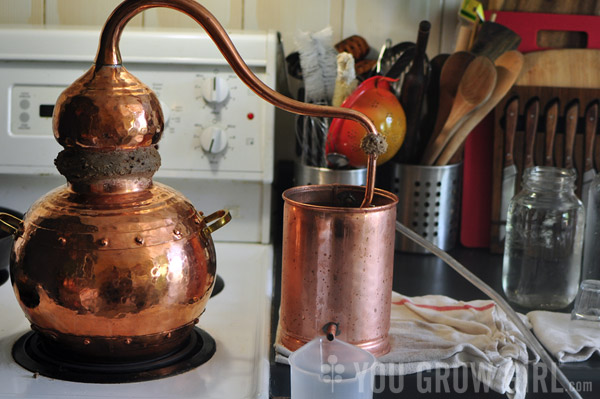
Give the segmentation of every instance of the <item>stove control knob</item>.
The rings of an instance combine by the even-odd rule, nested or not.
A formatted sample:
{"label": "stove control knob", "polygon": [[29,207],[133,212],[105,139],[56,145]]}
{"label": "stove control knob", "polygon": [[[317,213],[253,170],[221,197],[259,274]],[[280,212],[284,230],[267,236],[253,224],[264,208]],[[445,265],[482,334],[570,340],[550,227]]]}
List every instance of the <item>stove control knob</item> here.
{"label": "stove control knob", "polygon": [[212,154],[216,154],[221,152],[225,150],[227,146],[227,135],[223,128],[218,126],[211,126],[201,132],[200,142],[202,149],[206,152]]}
{"label": "stove control knob", "polygon": [[227,83],[225,79],[221,77],[216,76],[211,79],[204,82],[201,89],[203,98],[209,105],[214,106],[220,105],[226,102],[228,98],[229,94],[229,88]]}

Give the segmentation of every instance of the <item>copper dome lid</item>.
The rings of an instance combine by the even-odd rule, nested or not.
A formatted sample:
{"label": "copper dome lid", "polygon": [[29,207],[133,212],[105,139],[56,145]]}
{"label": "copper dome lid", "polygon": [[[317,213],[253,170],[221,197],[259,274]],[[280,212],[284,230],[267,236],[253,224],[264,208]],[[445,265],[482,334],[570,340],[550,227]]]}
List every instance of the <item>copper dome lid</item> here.
{"label": "copper dome lid", "polygon": [[159,100],[149,87],[144,84],[120,65],[95,65],[62,93],[56,103],[53,121],[53,129],[55,138],[64,148],[75,147],[98,150],[132,149],[149,146],[158,142],[163,131],[164,122]]}

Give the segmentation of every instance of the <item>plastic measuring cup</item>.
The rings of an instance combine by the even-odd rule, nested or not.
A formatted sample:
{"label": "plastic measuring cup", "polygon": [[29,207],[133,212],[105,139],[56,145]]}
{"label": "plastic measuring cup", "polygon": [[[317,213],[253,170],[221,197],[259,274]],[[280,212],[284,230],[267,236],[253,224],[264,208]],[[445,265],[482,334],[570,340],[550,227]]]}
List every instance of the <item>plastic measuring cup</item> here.
{"label": "plastic measuring cup", "polygon": [[291,399],[371,399],[373,395],[373,385],[375,358],[371,353],[352,345],[336,339],[330,341],[325,337],[318,337],[303,346],[292,354],[289,358],[291,373]]}

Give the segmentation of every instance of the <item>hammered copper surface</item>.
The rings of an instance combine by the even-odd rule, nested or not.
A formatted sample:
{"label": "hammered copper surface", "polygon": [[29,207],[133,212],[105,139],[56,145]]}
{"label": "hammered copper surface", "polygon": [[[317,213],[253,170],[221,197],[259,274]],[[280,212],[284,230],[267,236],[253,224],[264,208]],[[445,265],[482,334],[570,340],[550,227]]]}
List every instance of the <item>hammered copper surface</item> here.
{"label": "hammered copper surface", "polygon": [[72,147],[91,148],[101,150],[128,149],[147,146],[159,141],[164,127],[163,116],[159,101],[153,91],[127,71],[122,65],[97,67],[95,64],[60,95],[55,106],[53,118],[53,129],[55,138],[64,147]]}
{"label": "hammered copper surface", "polygon": [[359,208],[360,200],[364,194],[364,187],[336,185],[295,187],[284,192],[284,206],[280,327],[280,334],[283,345],[294,351],[320,334],[323,327],[330,322],[339,324],[338,338],[367,350],[377,356],[387,353],[390,348],[388,333],[390,324],[392,281],[397,197],[393,194],[379,189],[375,190],[372,208]]}
{"label": "hammered copper surface", "polygon": [[112,363],[123,361],[130,362],[134,361],[153,360],[174,352],[185,346],[188,339],[193,332],[194,322],[188,324],[171,331],[166,331],[154,334],[129,337],[121,336],[103,336],[83,337],[76,335],[59,333],[53,330],[45,330],[33,325],[32,329],[41,334],[40,339],[60,351],[62,357],[80,358],[84,354],[87,361]]}
{"label": "hammered copper surface", "polygon": [[[212,291],[216,269],[214,246],[204,219],[181,194],[156,182],[151,189],[139,193],[92,195],[75,193],[66,186],[56,189],[37,201],[28,212],[21,230],[17,233],[11,263],[11,276],[16,296],[24,312],[35,328],[49,335],[69,335],[78,337],[83,351],[92,341],[117,337],[124,347],[133,347],[131,340],[175,330],[196,320],[203,311]],[[156,336],[161,343],[166,338]]]}

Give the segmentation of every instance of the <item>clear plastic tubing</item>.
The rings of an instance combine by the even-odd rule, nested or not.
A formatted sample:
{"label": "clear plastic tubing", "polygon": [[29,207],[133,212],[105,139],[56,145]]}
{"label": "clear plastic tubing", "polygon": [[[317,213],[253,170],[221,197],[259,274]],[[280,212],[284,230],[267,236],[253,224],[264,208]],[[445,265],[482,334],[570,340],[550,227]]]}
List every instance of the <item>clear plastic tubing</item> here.
{"label": "clear plastic tubing", "polygon": [[396,220],[396,230],[433,253],[456,271],[468,281],[474,285],[490,298],[498,304],[508,317],[516,326],[522,334],[529,348],[540,357],[543,362],[549,369],[553,377],[556,378],[571,398],[576,398],[581,399],[581,397],[567,378],[557,366],[549,354],[533,334],[521,320],[517,314],[500,294],[499,294],[447,253],[423,238]]}

